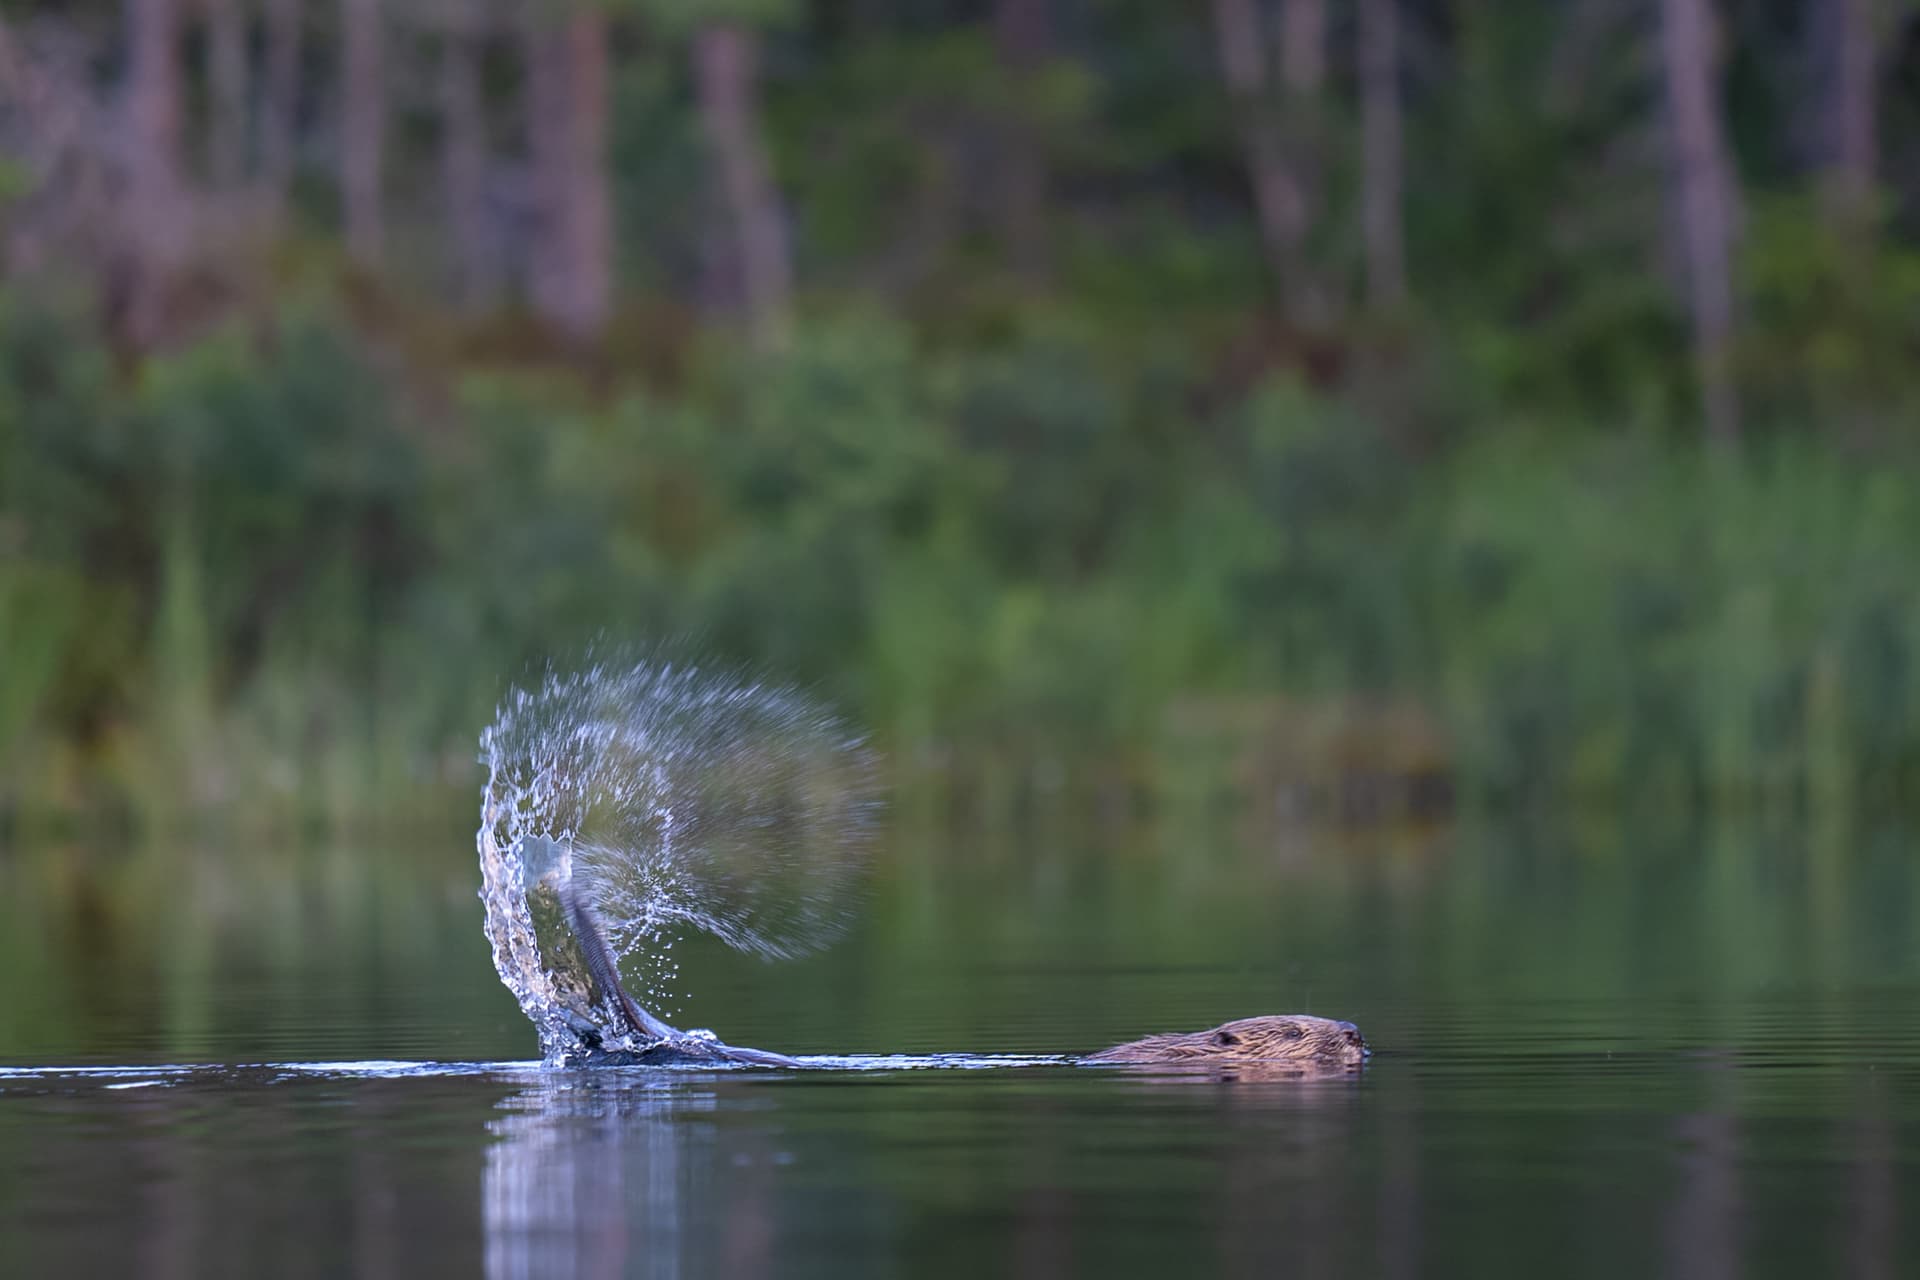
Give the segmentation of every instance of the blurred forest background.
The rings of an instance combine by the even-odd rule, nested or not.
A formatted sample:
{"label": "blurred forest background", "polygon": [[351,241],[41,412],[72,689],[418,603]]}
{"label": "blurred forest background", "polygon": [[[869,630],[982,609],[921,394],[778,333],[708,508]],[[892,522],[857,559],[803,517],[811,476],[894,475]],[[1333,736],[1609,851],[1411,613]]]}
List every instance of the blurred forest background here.
{"label": "blurred forest background", "polygon": [[873,730],[903,776],[947,780],[986,796],[1230,787],[1306,808],[1381,810],[1541,796],[1795,810],[1895,805],[1920,771],[1920,7],[1896,0],[3,0],[0,49],[0,822],[156,826],[203,818],[307,827],[407,821],[473,805],[475,736],[504,686],[549,652],[663,635],[816,687]]}

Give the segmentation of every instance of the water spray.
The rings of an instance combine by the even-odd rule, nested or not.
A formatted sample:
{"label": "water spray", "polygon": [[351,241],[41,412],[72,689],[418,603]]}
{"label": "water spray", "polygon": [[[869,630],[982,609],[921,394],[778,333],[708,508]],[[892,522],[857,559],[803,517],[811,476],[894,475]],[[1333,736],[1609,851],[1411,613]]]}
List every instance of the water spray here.
{"label": "water spray", "polygon": [[870,848],[877,801],[874,760],[857,733],[797,690],[665,661],[597,662],[578,671],[549,670],[529,687],[511,691],[481,739],[481,759],[488,769],[478,838],[487,931],[498,972],[536,1027],[548,1062],[701,1060],[772,1061],[779,1056],[726,1046],[704,1033],[680,1032],[655,1013],[678,994],[672,939],[689,928],[710,933],[737,949],[772,959],[806,954],[832,940],[845,926]]}

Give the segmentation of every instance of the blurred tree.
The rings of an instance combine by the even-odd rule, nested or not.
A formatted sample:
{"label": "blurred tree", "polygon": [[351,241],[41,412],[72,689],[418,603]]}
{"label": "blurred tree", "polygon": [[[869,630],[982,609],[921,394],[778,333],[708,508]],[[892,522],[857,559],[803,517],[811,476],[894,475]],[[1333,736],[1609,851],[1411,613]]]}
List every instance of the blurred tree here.
{"label": "blurred tree", "polygon": [[994,43],[1011,90],[998,167],[998,203],[1002,238],[1015,271],[1027,284],[1037,283],[1049,275],[1046,214],[1048,178],[1045,152],[1030,110],[1038,76],[1052,55],[1052,20],[1049,0],[995,0],[992,16]]}
{"label": "blurred tree", "polygon": [[1328,298],[1305,250],[1305,243],[1312,234],[1323,198],[1325,130],[1324,90],[1328,41],[1326,0],[1283,0],[1279,11],[1281,48],[1280,72],[1289,129],[1291,162],[1300,196],[1300,241],[1289,303],[1296,320],[1321,328],[1331,317]]}
{"label": "blurred tree", "polygon": [[1843,233],[1854,234],[1863,231],[1871,215],[1876,181],[1877,136],[1876,93],[1878,74],[1878,25],[1881,19],[1875,0],[1816,0],[1817,37],[1812,43],[1822,56],[1826,96],[1821,113],[1824,125],[1818,163],[1823,176],[1829,214]]}
{"label": "blurred tree", "polygon": [[239,0],[202,0],[208,49],[209,126],[208,135],[210,174],[215,187],[229,191],[241,183],[245,171],[249,119],[248,94],[247,21]]}
{"label": "blurred tree", "polygon": [[1697,371],[1708,432],[1719,443],[1733,443],[1740,434],[1739,407],[1729,359],[1734,323],[1732,263],[1736,219],[1734,174],[1721,120],[1713,18],[1709,0],[1660,0],[1661,46],[1672,150],[1672,168]]}
{"label": "blurred tree", "polygon": [[123,204],[125,224],[115,246],[118,259],[110,267],[109,310],[117,317],[122,339],[137,351],[150,348],[160,339],[169,279],[187,250],[189,211],[180,164],[182,90],[179,52],[180,14],[175,0],[126,0],[127,80],[125,96],[126,130],[130,144],[127,164],[128,198]]}
{"label": "blurred tree", "polygon": [[[1285,137],[1275,118],[1268,68],[1268,38],[1258,0],[1213,0],[1212,12],[1220,63],[1240,134],[1261,238],[1275,291],[1288,311],[1297,309],[1287,303],[1306,292],[1304,246],[1309,223],[1309,210],[1304,183],[1289,159]],[[1315,68],[1314,59],[1302,51],[1285,64],[1304,74]],[[1313,22],[1295,15],[1288,34],[1313,33]]]}
{"label": "blurred tree", "polygon": [[1279,13],[1282,81],[1290,91],[1299,95],[1317,95],[1321,90],[1326,76],[1327,0],[1281,0]]}
{"label": "blurred tree", "polygon": [[607,17],[589,3],[579,3],[556,13],[542,8],[526,16],[528,134],[532,152],[536,232],[531,254],[529,292],[536,313],[570,340],[589,343],[602,335],[611,313],[613,276],[612,210],[607,163],[608,80]]}
{"label": "blurred tree", "polygon": [[1407,290],[1402,223],[1402,131],[1400,85],[1399,19],[1395,0],[1359,0],[1359,74],[1362,103],[1362,218],[1369,303],[1381,310],[1395,310],[1405,302]]}
{"label": "blurred tree", "polygon": [[265,0],[263,78],[260,112],[260,161],[264,184],[274,201],[283,202],[294,169],[303,18],[303,0]]}
{"label": "blurred tree", "polygon": [[787,231],[758,114],[757,85],[760,38],[756,27],[738,19],[705,21],[694,27],[692,53],[696,97],[717,173],[720,192],[730,222],[735,250],[733,265],[751,331],[757,344],[769,350],[785,346],[789,336],[792,277]]}
{"label": "blurred tree", "polygon": [[499,247],[491,229],[488,206],[489,130],[479,61],[485,32],[480,0],[439,0],[442,17],[439,88],[442,193],[454,250],[456,293],[462,307],[482,310],[497,301],[502,285]]}
{"label": "blurred tree", "polygon": [[341,0],[342,34],[339,95],[340,125],[340,179],[347,247],[354,259],[366,268],[379,265],[384,239],[383,180],[386,144],[385,17],[380,0]]}

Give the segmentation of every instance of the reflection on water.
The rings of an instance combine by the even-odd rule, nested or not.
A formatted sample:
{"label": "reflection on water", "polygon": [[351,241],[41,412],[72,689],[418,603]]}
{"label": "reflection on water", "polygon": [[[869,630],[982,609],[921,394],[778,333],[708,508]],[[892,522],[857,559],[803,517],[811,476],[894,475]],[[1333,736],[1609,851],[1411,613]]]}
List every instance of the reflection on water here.
{"label": "reflection on water", "polygon": [[1911,1274],[1918,1242],[1899,1212],[1920,1174],[1920,1130],[1911,1072],[1818,1071],[1808,1079],[1767,1081],[1768,1065],[1728,1054],[1650,1055],[1619,1066],[1589,1054],[1502,1064],[1405,1053],[1379,1060],[1355,1081],[1194,1083],[1160,1075],[1059,1066],[939,1070],[559,1072],[528,1065],[387,1063],[11,1070],[0,1073],[0,1275],[60,1270],[167,1275],[483,1273],[491,1277],[942,1274],[1157,1275],[1200,1261],[1229,1275],[1533,1275],[1545,1270],[1630,1275]]}
{"label": "reflection on water", "polygon": [[[942,1078],[928,1095],[900,1075],[850,1078],[811,1088],[798,1078],[647,1080],[632,1072],[610,1081],[557,1073],[503,1101],[487,1157],[482,1198],[488,1276],[757,1276],[801,1271],[888,1270],[888,1252],[939,1254],[941,1233],[976,1215],[986,1223],[968,1243],[984,1272],[1045,1275],[1088,1249],[1104,1252],[1115,1239],[1203,1242],[1254,1274],[1318,1257],[1335,1266],[1348,1261],[1358,1095],[1351,1085],[1209,1088],[1163,1076],[1054,1070],[1020,1084],[1003,1074]],[[1168,1203],[1138,1219],[1114,1217],[1097,1193],[1101,1183],[1129,1193],[1126,1168],[1202,1171],[1211,1204],[1192,1222]],[[871,1168],[879,1177],[847,1178],[847,1166]],[[1394,1182],[1385,1194],[1404,1198],[1405,1185]]]}
{"label": "reflection on water", "polygon": [[539,1277],[633,1276],[662,1277],[763,1274],[764,1268],[719,1267],[692,1232],[683,1231],[689,1200],[712,1196],[720,1183],[714,1168],[718,1155],[714,1128],[693,1119],[716,1108],[713,1090],[671,1081],[608,1086],[565,1072],[501,1103],[505,1115],[486,1126],[498,1140],[487,1152],[482,1197],[486,1274],[499,1280]]}
{"label": "reflection on water", "polygon": [[[1920,866],[1903,831],[1864,832],[1820,850],[1786,832],[1499,829],[1349,845],[1225,839],[1171,829],[1013,843],[959,837],[883,868],[868,921],[842,947],[797,965],[765,966],[718,951],[689,958],[700,1022],[740,1041],[817,1056],[818,1070],[547,1072],[528,1062],[536,1040],[489,966],[464,849],[453,839],[445,871],[344,851],[223,865],[211,850],[170,862],[96,850],[0,854],[0,1102],[0,1274],[495,1276],[915,1275],[1722,1275],[1920,1275],[1920,1045]],[[1059,1056],[1153,1031],[1197,1029],[1237,1014],[1298,1010],[1352,1017],[1378,1050],[1361,1076],[1331,1082],[1201,1079],[1066,1065]]]}

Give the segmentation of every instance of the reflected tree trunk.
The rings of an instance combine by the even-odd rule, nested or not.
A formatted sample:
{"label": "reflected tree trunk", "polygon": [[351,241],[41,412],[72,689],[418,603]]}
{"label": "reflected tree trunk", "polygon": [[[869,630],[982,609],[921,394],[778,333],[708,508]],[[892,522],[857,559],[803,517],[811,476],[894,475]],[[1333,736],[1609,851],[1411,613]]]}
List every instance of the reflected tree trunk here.
{"label": "reflected tree trunk", "polygon": [[483,30],[476,0],[442,0],[445,19],[440,67],[441,167],[448,222],[451,234],[457,297],[463,307],[482,310],[497,301],[502,285],[487,206],[488,132],[479,56]]}
{"label": "reflected tree trunk", "polygon": [[299,68],[303,17],[301,0],[265,0],[264,30],[265,40],[260,128],[260,167],[264,183],[275,203],[283,203],[293,170],[299,89]]}
{"label": "reflected tree trunk", "polygon": [[1896,1264],[1903,1233],[1897,1157],[1897,1131],[1889,1110],[1888,1088],[1880,1077],[1869,1077],[1857,1086],[1856,1113],[1850,1125],[1852,1132],[1842,1136],[1842,1149],[1850,1151],[1851,1177],[1848,1199],[1852,1209],[1846,1235],[1847,1255],[1839,1270],[1857,1280],[1889,1280],[1901,1270]]}
{"label": "reflected tree trunk", "polygon": [[995,0],[992,23],[994,42],[1008,82],[1012,87],[1011,107],[1004,125],[998,168],[998,200],[1002,237],[1016,273],[1031,284],[1049,275],[1046,227],[1047,168],[1043,145],[1037,135],[1032,109],[1036,79],[1050,56],[1052,46],[1050,0]]}
{"label": "reflected tree trunk", "polygon": [[1407,292],[1402,219],[1403,149],[1397,0],[1359,0],[1359,73],[1362,101],[1362,219],[1369,304],[1380,310],[1396,310],[1405,303]]}
{"label": "reflected tree trunk", "polygon": [[1411,1280],[1421,1274],[1422,1195],[1419,1118],[1421,1114],[1417,1081],[1410,1077],[1400,1087],[1403,1095],[1395,1105],[1384,1109],[1381,1158],[1381,1180],[1376,1230],[1380,1245],[1378,1272],[1385,1280]]}
{"label": "reflected tree trunk", "polygon": [[386,116],[385,104],[383,15],[379,0],[342,0],[342,45],[340,92],[341,130],[340,179],[348,250],[357,263],[369,268],[378,266],[384,241],[383,182]]}
{"label": "reflected tree trunk", "polygon": [[697,97],[734,240],[735,264],[753,338],[763,349],[784,346],[790,326],[792,271],[783,217],[757,115],[756,92],[758,33],[739,23],[721,22],[704,25],[695,33],[693,55]]}
{"label": "reflected tree trunk", "polygon": [[203,0],[206,24],[210,115],[208,147],[211,179],[217,188],[229,191],[242,183],[246,171],[249,116],[247,74],[246,19],[238,0]]}
{"label": "reflected tree trunk", "polygon": [[1707,1109],[1677,1116],[1672,1123],[1671,1144],[1676,1153],[1674,1161],[1678,1184],[1667,1199],[1666,1252],[1668,1274],[1688,1280],[1732,1280],[1742,1274],[1739,1226],[1745,1202],[1739,1178],[1742,1145],[1732,1099],[1731,1065],[1720,1052],[1706,1063],[1707,1082],[1711,1095]]}
{"label": "reflected tree trunk", "polygon": [[529,17],[528,97],[539,238],[531,258],[530,296],[536,313],[572,342],[591,342],[603,335],[611,312],[613,261],[611,187],[607,169],[608,76],[605,17],[584,7],[560,17]]}
{"label": "reflected tree trunk", "polygon": [[1739,439],[1739,411],[1729,358],[1734,319],[1732,261],[1736,214],[1732,169],[1721,120],[1712,15],[1708,0],[1661,0],[1661,51],[1672,147],[1672,162],[1695,358],[1708,434],[1717,442],[1728,445]]}

